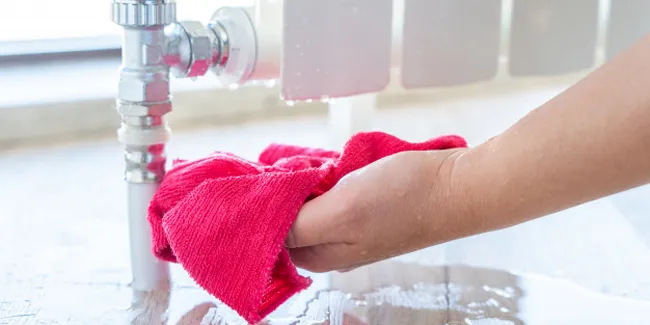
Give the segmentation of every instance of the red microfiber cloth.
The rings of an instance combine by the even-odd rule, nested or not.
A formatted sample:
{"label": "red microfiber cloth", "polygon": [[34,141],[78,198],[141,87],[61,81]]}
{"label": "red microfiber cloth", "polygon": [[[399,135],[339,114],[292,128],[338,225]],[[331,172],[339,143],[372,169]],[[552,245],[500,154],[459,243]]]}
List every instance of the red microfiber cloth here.
{"label": "red microfiber cloth", "polygon": [[181,264],[199,285],[238,313],[249,323],[257,323],[293,295],[309,286],[312,280],[299,275],[283,243],[301,207],[308,200],[318,196],[329,190],[345,175],[384,157],[403,151],[448,149],[467,146],[465,140],[457,136],[444,136],[420,143],[411,143],[381,132],[357,133],[347,143],[341,153],[327,150],[286,145],[271,145],[262,152],[258,162],[248,161],[232,154],[217,152],[196,161],[177,160],[168,172],[150,206],[148,219],[152,228],[154,253],[160,259]]}

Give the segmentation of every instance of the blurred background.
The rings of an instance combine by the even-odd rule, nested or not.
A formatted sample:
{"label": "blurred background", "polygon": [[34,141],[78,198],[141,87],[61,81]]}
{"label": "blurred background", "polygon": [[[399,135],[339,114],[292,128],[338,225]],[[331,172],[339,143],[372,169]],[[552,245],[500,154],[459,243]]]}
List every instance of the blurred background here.
{"label": "blurred background", "polygon": [[[386,54],[391,64],[380,67],[378,76],[387,75],[386,83],[348,96],[331,96],[335,85],[354,77],[354,62],[325,62],[331,73],[283,60],[286,70],[321,79],[322,92],[309,100],[285,100],[283,87],[299,84],[301,78],[259,80],[235,89],[221,86],[215,76],[172,80],[173,112],[167,115],[173,135],[167,150],[169,158],[197,158],[216,150],[229,151],[252,160],[271,141],[337,149],[356,131],[382,130],[415,142],[449,132],[463,136],[474,146],[499,133],[534,108],[546,102],[650,31],[650,0],[484,0],[377,0],[376,5],[388,4],[391,16],[386,34],[378,30],[376,36],[390,44]],[[116,315],[128,305],[130,274],[123,150],[115,135],[121,119],[115,108],[123,29],[110,20],[110,1],[69,0],[64,2],[36,0],[8,2],[0,13],[0,325],[5,317],[24,315],[31,320],[86,319]],[[459,264],[526,272],[567,279],[592,291],[650,301],[650,189],[642,187],[506,230],[457,241],[399,258],[410,263],[438,265]],[[318,51],[326,49],[334,61],[344,51],[353,51],[356,40],[345,36],[347,31],[363,30],[369,1],[349,0],[351,10],[359,15],[338,21],[336,13],[319,20],[320,10],[282,16],[282,6],[297,2],[265,0],[178,0],[178,18],[207,21],[214,9],[224,6],[254,7],[256,24],[265,45],[287,56],[306,43],[293,43],[293,39],[322,41]],[[180,314],[205,297],[181,269],[173,265],[173,275],[179,294],[175,299]],[[289,28],[283,38],[267,36],[283,33],[282,26],[293,20],[313,25],[314,35],[297,35]],[[74,303],[90,306],[80,310]]]}

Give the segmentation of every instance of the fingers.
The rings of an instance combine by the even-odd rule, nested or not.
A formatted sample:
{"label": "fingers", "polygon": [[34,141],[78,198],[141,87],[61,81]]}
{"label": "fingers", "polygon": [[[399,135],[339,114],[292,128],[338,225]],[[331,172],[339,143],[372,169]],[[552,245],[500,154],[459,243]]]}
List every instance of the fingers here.
{"label": "fingers", "polygon": [[353,175],[340,180],[334,188],[320,196],[306,203],[299,212],[285,242],[285,246],[289,249],[293,262],[298,266],[310,271],[319,272],[347,269],[359,266],[359,262],[365,262],[368,257],[368,250],[358,250],[359,244],[363,237],[363,226],[365,218],[361,218],[358,208],[360,188]]}
{"label": "fingers", "polygon": [[291,260],[296,266],[312,272],[321,273],[345,268],[345,261],[342,260],[340,255],[334,247],[332,247],[338,244],[326,244],[320,245],[290,249]]}
{"label": "fingers", "polygon": [[300,268],[313,272],[319,273],[333,271],[348,271],[374,262],[371,256],[368,256],[366,251],[359,249],[358,246],[342,243],[334,243],[330,244],[324,244],[312,246],[289,249],[290,255],[293,263]]}

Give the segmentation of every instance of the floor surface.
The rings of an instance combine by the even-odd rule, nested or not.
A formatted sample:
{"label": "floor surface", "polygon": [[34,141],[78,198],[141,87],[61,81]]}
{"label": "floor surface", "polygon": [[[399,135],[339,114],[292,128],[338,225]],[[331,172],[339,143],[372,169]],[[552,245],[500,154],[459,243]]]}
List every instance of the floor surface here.
{"label": "floor surface", "polygon": [[[196,324],[214,304],[214,300],[196,286],[178,266],[171,267],[174,281],[170,296],[148,297],[149,301],[131,307],[131,299],[125,195],[125,186],[122,180],[122,149],[115,140],[107,140],[103,142],[66,145],[11,153],[0,157],[0,324],[125,324],[125,316],[132,323],[155,324],[164,311],[169,324]],[[650,300],[650,189],[641,188],[584,205],[503,231],[468,238],[398,258],[399,261],[424,265],[463,264],[541,274],[570,280],[588,289],[616,295]],[[375,122],[376,127],[413,141],[445,133],[455,133],[466,136],[472,146],[496,134],[558,90],[533,95],[522,94],[508,99],[488,98],[476,102],[458,101],[440,104],[432,108],[407,108],[379,113]],[[252,160],[270,142],[329,147],[326,118],[309,118],[236,126],[174,135],[169,147],[169,157],[196,158],[215,150],[231,151]],[[303,295],[313,295],[315,290],[328,287],[332,279],[330,275],[318,275],[313,289]]]}

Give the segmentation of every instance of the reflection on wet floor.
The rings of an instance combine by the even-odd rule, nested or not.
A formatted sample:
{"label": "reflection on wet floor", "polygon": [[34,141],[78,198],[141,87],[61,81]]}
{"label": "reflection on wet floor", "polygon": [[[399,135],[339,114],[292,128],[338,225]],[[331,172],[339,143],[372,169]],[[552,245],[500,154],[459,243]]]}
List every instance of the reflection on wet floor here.
{"label": "reflection on wet floor", "polygon": [[[417,265],[389,262],[339,276],[338,284],[356,282],[354,292],[334,289],[321,291],[311,301],[295,302],[306,306],[301,313],[268,319],[264,324],[271,325],[434,325],[524,325],[574,324],[603,325],[644,324],[649,323],[650,303],[602,295],[590,292],[567,281],[527,275],[521,276],[502,271],[461,266],[426,267]],[[221,325],[242,324],[231,313],[216,307],[210,309],[199,324]],[[359,290],[357,280],[366,281],[369,277],[379,283],[393,280],[402,283]],[[381,277],[382,272],[385,276],[401,272],[401,277]]]}
{"label": "reflection on wet floor", "polygon": [[[506,321],[545,325],[566,324],[650,324],[648,304],[590,293],[568,282],[526,275],[518,277],[506,272],[464,267],[426,267],[418,265],[462,264],[551,275],[570,280],[594,291],[650,300],[650,222],[648,216],[650,185],[514,227],[452,242],[398,258],[411,264],[382,263],[343,274],[312,275],[316,284],[270,316],[272,324],[440,324],[455,322],[459,324],[502,324]],[[153,325],[242,324],[239,318],[197,286],[179,265],[170,265],[173,283],[157,292],[137,293],[132,304],[129,242],[123,184],[118,177],[122,169],[121,146],[112,141],[59,148],[44,148],[0,157],[0,197],[4,198],[0,209],[0,325],[112,325],[135,324]],[[408,139],[416,140],[446,132],[467,135],[473,144],[483,141],[531,107],[531,96],[523,95],[512,100],[490,98],[460,103],[445,103],[435,109],[408,108],[381,113],[377,120],[381,129]],[[300,119],[248,125],[177,135],[169,146],[175,157],[199,157],[216,148],[253,159],[268,142],[291,143],[320,147],[326,144],[326,119]],[[483,285],[505,291],[499,295],[483,289]],[[507,298],[507,288],[515,289],[515,296]],[[499,114],[482,108],[489,107],[499,110]]]}

